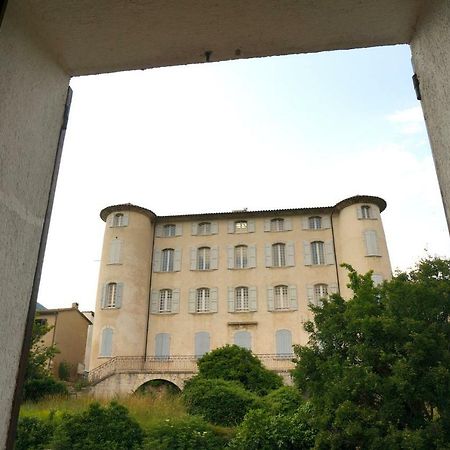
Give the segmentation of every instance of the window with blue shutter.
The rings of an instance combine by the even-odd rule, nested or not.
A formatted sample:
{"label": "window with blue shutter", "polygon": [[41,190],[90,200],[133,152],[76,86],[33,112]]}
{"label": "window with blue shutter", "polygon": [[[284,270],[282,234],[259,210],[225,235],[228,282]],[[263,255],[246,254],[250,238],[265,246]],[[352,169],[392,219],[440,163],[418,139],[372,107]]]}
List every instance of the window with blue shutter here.
{"label": "window with blue shutter", "polygon": [[276,330],[276,353],[278,357],[292,357],[293,353],[292,346],[292,336],[291,331],[283,329],[284,330]]}
{"label": "window with blue shutter", "polygon": [[251,336],[250,332],[246,331],[237,331],[234,336],[234,344],[248,350],[251,350]]}
{"label": "window with blue shutter", "polygon": [[108,327],[102,330],[101,341],[100,355],[98,356],[106,357],[110,357],[112,356],[113,334],[113,329]]}
{"label": "window with blue shutter", "polygon": [[363,234],[366,248],[366,256],[380,256],[379,246],[378,245],[377,234],[375,230],[365,230]]}
{"label": "window with blue shutter", "polygon": [[108,264],[121,264],[121,260],[122,240],[116,237],[116,238],[111,241],[109,253],[109,257]]}
{"label": "window with blue shutter", "polygon": [[202,356],[210,351],[210,336],[208,332],[198,332],[196,333],[195,334],[195,356],[198,358],[202,357]]}
{"label": "window with blue shutter", "polygon": [[155,336],[155,356],[159,358],[168,358],[170,355],[170,334],[166,333],[160,333]]}

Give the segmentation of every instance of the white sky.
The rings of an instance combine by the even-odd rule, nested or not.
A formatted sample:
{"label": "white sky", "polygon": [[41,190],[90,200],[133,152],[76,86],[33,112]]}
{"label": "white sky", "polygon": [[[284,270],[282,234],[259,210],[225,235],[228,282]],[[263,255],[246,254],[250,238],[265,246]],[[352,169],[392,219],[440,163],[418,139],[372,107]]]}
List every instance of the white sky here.
{"label": "white sky", "polygon": [[349,196],[364,194],[381,196],[389,203],[383,218],[393,268],[406,269],[427,253],[450,257],[450,243],[433,162],[420,106],[416,99],[411,80],[410,50],[406,45],[381,48],[203,64],[76,78],[71,83],[74,93],[53,212],[38,301],[48,307],[66,307],[76,300],[83,310],[94,310],[104,224],[99,217],[100,210],[108,205],[130,202],[152,210],[158,215],[226,211],[247,207],[252,210],[332,205]]}

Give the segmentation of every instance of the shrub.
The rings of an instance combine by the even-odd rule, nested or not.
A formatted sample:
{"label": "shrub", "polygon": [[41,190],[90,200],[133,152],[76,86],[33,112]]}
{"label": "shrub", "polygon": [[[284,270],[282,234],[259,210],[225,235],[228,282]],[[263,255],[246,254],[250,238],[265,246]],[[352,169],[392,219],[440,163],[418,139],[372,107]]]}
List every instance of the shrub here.
{"label": "shrub", "polygon": [[23,417],[19,419],[17,429],[17,436],[15,446],[15,450],[42,450],[49,447],[48,445],[52,437],[53,431],[53,425],[49,422],[33,417]]}
{"label": "shrub", "polygon": [[228,345],[216,349],[204,355],[198,362],[199,373],[201,377],[209,379],[220,379],[239,382],[247,389],[260,395],[264,395],[271,391],[280,387],[283,385],[282,378],[278,375],[264,367],[259,359],[251,353],[251,351],[235,345]]}
{"label": "shrub", "polygon": [[183,393],[183,398],[189,414],[200,415],[210,422],[215,424],[228,426],[240,423],[247,412],[251,409],[259,405],[260,401],[256,395],[246,390],[236,382],[222,380],[218,379],[214,380],[204,379],[198,376],[192,379],[187,383]]}
{"label": "shrub", "polygon": [[308,424],[308,420],[310,413],[308,404],[301,406],[295,413],[286,415],[273,415],[264,410],[259,409],[250,411],[238,428],[235,438],[230,443],[229,448],[235,450],[272,450],[276,449],[289,450],[297,450],[310,449],[314,446],[315,434],[315,430]]}
{"label": "shrub", "polygon": [[58,377],[60,380],[67,381],[70,379],[71,372],[71,368],[68,362],[64,361],[59,362],[58,371]]}
{"label": "shrub", "polygon": [[293,413],[299,408],[303,401],[302,397],[298,389],[294,387],[290,386],[284,386],[280,388],[269,393],[264,399],[264,404],[265,408],[273,414],[288,414]]}
{"label": "shrub", "polygon": [[145,441],[143,449],[154,450],[219,450],[225,448],[227,441],[226,437],[218,434],[214,428],[199,417],[191,416],[175,419],[176,420],[167,419],[163,422],[151,428],[148,433],[148,437]]}
{"label": "shrub", "polygon": [[48,396],[58,396],[67,395],[68,393],[67,389],[64,383],[58,381],[51,377],[43,377],[25,381],[23,393],[23,400],[36,402]]}
{"label": "shrub", "polygon": [[138,423],[134,419],[130,417],[127,409],[123,406],[115,402],[111,402],[109,406],[103,407],[96,403],[92,403],[87,410],[80,413],[70,414],[64,414],[60,423],[55,433],[54,444],[54,450],[113,450],[138,448],[142,444],[144,434]]}

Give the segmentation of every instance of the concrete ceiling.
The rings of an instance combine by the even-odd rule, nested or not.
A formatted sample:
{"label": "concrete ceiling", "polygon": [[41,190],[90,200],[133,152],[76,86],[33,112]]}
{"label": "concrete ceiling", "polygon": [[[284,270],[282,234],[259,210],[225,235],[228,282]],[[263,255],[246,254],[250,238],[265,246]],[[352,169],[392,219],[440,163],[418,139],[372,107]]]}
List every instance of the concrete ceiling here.
{"label": "concrete ceiling", "polygon": [[409,43],[422,7],[427,0],[191,0],[10,0],[9,7],[21,16],[30,32],[34,33],[57,58],[61,65],[72,75],[78,75],[205,62],[205,51],[211,51],[211,61],[344,49],[404,43]]}

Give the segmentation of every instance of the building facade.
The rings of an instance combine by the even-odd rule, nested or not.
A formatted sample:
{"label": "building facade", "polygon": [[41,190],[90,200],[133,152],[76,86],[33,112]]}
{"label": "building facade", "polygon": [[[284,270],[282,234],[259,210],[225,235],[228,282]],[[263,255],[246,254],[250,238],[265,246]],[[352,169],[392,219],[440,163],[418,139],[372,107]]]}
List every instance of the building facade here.
{"label": "building facade", "polygon": [[391,278],[391,267],[380,213],[386,208],[386,202],[381,198],[369,196],[356,196],[342,201],[333,206],[264,211],[247,211],[169,216],[157,216],[150,210],[130,204],[111,206],[102,210],[100,216],[106,223],[101,263],[92,342],[90,369],[94,369],[113,357],[154,357],[163,359],[175,356],[199,356],[212,349],[232,343],[251,349],[255,354],[271,354],[282,358],[292,355],[292,344],[306,344],[309,338],[302,325],[311,318],[309,304],[317,304],[329,294],[339,292],[345,298],[350,296],[347,271],[339,265],[346,262],[362,273],[372,270],[375,283]]}

